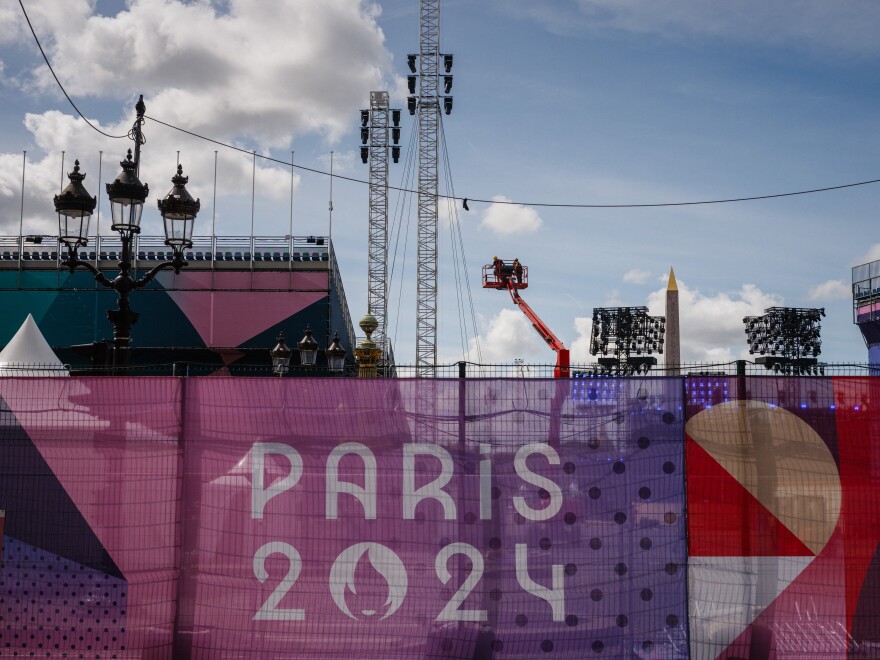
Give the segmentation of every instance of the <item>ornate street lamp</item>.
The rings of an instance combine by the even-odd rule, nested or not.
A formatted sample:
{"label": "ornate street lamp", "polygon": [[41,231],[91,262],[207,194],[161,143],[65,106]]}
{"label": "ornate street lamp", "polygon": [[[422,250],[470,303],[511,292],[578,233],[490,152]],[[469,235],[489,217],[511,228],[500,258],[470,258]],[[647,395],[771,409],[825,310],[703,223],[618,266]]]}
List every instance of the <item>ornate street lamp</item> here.
{"label": "ornate street lamp", "polygon": [[177,174],[171,179],[175,187],[157,204],[165,225],[166,245],[172,248],[173,258],[154,267],[138,280],[131,276],[134,237],[139,234],[143,206],[149,191],[147,185],[140,182],[138,177],[140,146],[144,141],[141,129],[144,120],[145,108],[142,95],[136,106],[137,118],[130,133],[135,141],[135,155],[129,150],[126,159],[121,162],[122,171],[113,182],[106,186],[112,209],[112,229],[119,233],[122,243],[118,275],[110,281],[95,265],[77,258],[77,248],[88,244],[88,222],[95,205],[95,198],[89,196],[82,184],[85,174],[80,174],[77,160],[73,172],[68,175],[70,183],[54,201],[59,220],[59,238],[68,247],[68,255],[60,264],[71,272],[80,267],[89,270],[100,285],[117,292],[117,309],[107,311],[107,317],[113,324],[117,366],[125,367],[128,363],[128,348],[131,338],[131,326],[136,323],[138,316],[130,307],[128,299],[131,291],[145,287],[162,269],[173,269],[177,274],[187,263],[183,257],[183,250],[192,246],[192,232],[194,220],[200,208],[200,200],[194,200],[185,188],[188,178],[183,176],[182,167],[178,165]]}
{"label": "ornate street lamp", "polygon": [[[300,365],[306,367],[315,367],[317,360],[317,356],[320,348],[309,326],[307,325],[304,338],[296,345],[300,356]],[[270,352],[273,365],[273,372],[281,376],[289,371],[289,364],[293,351],[284,343],[283,332],[280,332],[277,339],[277,344]],[[329,370],[333,372],[342,372],[344,368],[346,351],[340,344],[338,332],[336,332],[330,345],[326,351]]]}
{"label": "ornate street lamp", "polygon": [[292,350],[288,348],[284,340],[283,332],[279,332],[276,346],[270,352],[274,373],[281,377],[289,371],[289,364],[292,354]]}
{"label": "ornate street lamp", "polygon": [[68,176],[70,183],[64,189],[61,194],[54,197],[54,202],[58,215],[60,240],[74,249],[81,245],[86,245],[90,218],[96,206],[97,198],[90,195],[81,182],[86,178],[86,173],[80,173],[79,161],[76,159],[74,169]]}
{"label": "ornate street lamp", "polygon": [[312,335],[312,332],[308,324],[303,338],[297,345],[300,357],[300,364],[303,366],[315,366],[319,347]]}
{"label": "ornate street lamp", "polygon": [[346,350],[341,346],[339,338],[338,332],[335,332],[331,343],[326,352],[330,371],[337,373],[342,372],[344,369]]}
{"label": "ornate street lamp", "polygon": [[177,173],[172,179],[174,186],[164,199],[158,201],[159,210],[163,218],[165,227],[166,245],[171,246],[175,254],[179,254],[183,249],[191,247],[194,222],[196,216],[200,208],[200,201],[192,198],[185,186],[189,179],[182,174],[182,166],[178,164]]}

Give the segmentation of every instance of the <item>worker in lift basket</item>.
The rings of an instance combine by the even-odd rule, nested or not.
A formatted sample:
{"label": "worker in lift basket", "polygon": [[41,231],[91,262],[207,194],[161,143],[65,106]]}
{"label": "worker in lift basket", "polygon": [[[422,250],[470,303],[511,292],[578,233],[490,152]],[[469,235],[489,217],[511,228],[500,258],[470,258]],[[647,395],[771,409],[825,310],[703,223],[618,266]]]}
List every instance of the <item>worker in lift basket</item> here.
{"label": "worker in lift basket", "polygon": [[522,265],[516,257],[513,264],[514,273],[518,284],[522,284],[523,269]]}
{"label": "worker in lift basket", "polygon": [[503,262],[497,256],[493,256],[493,268],[496,279],[499,283],[502,279],[502,274]]}

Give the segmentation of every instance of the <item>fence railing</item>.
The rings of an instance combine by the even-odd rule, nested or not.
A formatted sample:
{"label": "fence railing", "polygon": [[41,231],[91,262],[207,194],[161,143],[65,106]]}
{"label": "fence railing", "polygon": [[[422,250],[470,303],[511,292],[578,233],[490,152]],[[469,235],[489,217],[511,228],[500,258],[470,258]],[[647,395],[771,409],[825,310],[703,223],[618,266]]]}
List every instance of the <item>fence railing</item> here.
{"label": "fence railing", "polygon": [[[184,256],[195,267],[205,268],[234,266],[243,267],[273,267],[298,263],[329,262],[332,251],[329,236],[287,236],[277,237],[255,236],[194,236],[192,248],[185,250]],[[56,268],[67,255],[67,247],[60,245],[58,236],[32,235],[28,236],[0,236],[0,265],[11,267],[25,263],[33,267]],[[103,262],[116,262],[120,258],[122,245],[120,237],[113,234],[106,236],[89,236],[88,245],[77,250],[79,258],[99,265]],[[172,258],[171,249],[165,245],[165,237],[137,235],[132,250],[134,263],[161,261]]]}
{"label": "fence railing", "polygon": [[[791,376],[807,377],[828,376],[880,376],[880,365],[848,363],[821,363],[807,370],[791,371],[768,369],[763,365],[744,360],[725,363],[698,363],[683,365],[675,369],[656,367],[647,372],[601,371],[596,364],[588,363],[570,366],[570,379],[669,377]],[[179,361],[180,362],[137,365],[133,364],[124,369],[76,367],[71,370],[72,375],[110,375],[201,376],[224,375],[260,377],[277,377],[268,363],[246,363],[225,365]],[[553,379],[555,364],[481,364],[469,362],[456,362],[437,366],[432,369],[434,378],[462,378],[483,379],[514,378]],[[284,377],[310,377],[349,378],[358,376],[358,364],[349,363],[342,372],[331,372],[326,365],[307,367],[292,364]],[[379,377],[416,378],[418,373],[423,373],[423,367],[412,365],[392,364],[387,370],[379,369]]]}

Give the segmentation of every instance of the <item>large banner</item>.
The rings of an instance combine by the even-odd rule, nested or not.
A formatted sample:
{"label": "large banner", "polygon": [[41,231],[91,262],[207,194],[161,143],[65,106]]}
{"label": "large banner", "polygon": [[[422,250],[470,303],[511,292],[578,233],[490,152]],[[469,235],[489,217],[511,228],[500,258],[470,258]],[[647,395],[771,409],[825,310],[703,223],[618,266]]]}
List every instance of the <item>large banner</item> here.
{"label": "large banner", "polygon": [[880,417],[874,409],[876,378],[700,378],[388,380],[219,378],[0,379],[0,504],[3,539],[0,585],[0,656],[119,658],[672,658],[867,658],[880,656],[880,475]]}

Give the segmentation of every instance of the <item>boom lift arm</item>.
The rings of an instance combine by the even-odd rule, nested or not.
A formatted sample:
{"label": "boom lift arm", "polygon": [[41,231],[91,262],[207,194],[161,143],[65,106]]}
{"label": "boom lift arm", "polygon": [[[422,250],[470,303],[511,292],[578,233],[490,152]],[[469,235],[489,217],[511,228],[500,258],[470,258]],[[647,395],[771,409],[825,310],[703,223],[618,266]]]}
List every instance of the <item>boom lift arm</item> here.
{"label": "boom lift arm", "polygon": [[570,357],[569,350],[519,294],[519,289],[528,288],[528,269],[520,264],[518,260],[508,261],[500,260],[496,256],[492,263],[483,267],[483,288],[506,289],[514,302],[529,320],[534,328],[545,342],[556,352],[557,358],[554,374],[554,378],[569,378]]}

